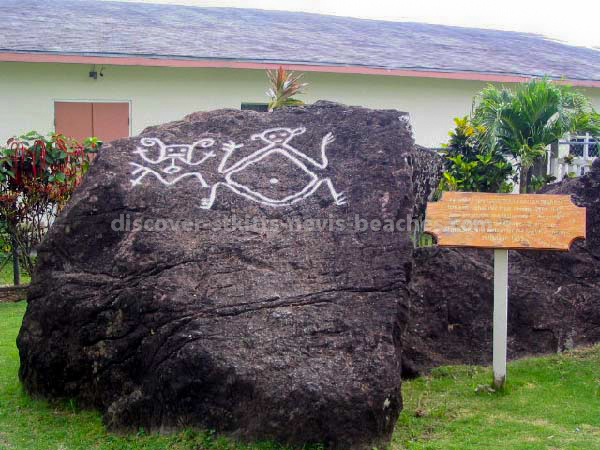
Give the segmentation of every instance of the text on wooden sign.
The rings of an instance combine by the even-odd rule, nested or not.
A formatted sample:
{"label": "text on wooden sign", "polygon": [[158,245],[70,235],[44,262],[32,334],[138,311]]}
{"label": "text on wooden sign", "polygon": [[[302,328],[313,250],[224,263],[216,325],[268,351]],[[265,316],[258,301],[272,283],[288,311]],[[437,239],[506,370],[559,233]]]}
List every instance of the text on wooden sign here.
{"label": "text on wooden sign", "polygon": [[520,195],[459,192],[445,192],[439,201],[428,203],[424,232],[435,235],[440,247],[467,247],[517,249],[534,249],[567,251],[574,240],[580,238],[585,239],[586,225],[586,209],[575,206],[568,195],[547,195],[525,194]]}

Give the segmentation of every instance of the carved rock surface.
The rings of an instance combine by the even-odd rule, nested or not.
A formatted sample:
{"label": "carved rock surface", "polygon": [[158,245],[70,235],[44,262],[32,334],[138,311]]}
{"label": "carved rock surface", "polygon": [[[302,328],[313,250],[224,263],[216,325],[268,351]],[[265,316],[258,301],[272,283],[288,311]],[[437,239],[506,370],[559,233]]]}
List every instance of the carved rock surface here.
{"label": "carved rock surface", "polygon": [[[404,219],[423,207],[415,204],[415,191],[424,202],[426,194],[413,186],[415,157],[412,135],[404,113],[367,109],[322,102],[313,105],[265,113],[229,110],[193,114],[179,121],[146,129],[139,137],[115,141],[103,149],[85,180],[39,249],[39,264],[28,296],[29,304],[18,341],[21,358],[20,376],[29,392],[51,396],[70,396],[101,409],[113,429],[170,429],[187,426],[210,428],[244,438],[274,439],[287,443],[322,442],[336,448],[368,448],[388,441],[401,407],[401,334],[406,322],[412,244],[407,233],[364,230],[366,221]],[[254,217],[272,222],[252,227]],[[299,231],[290,227],[289,220],[304,227]]]}
{"label": "carved rock surface", "polygon": [[[576,241],[569,252],[525,251],[509,251],[508,357],[512,358],[532,354],[557,352],[578,345],[600,341],[600,160],[596,160],[591,172],[584,176],[548,186],[541,193],[571,195],[575,204],[587,208],[587,241]],[[411,295],[410,318],[404,341],[404,372],[418,373],[433,366],[445,364],[490,364],[492,359],[493,272],[493,254],[491,250],[423,248],[415,252],[415,262],[410,285]]]}

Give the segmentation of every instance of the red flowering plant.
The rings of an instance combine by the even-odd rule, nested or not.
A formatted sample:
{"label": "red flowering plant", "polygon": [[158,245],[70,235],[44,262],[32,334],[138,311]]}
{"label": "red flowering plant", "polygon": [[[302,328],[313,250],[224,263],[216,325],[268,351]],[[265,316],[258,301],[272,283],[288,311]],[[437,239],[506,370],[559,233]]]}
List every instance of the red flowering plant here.
{"label": "red flowering plant", "polygon": [[21,267],[31,275],[35,259],[34,255],[35,249],[58,214],[63,209],[88,169],[93,155],[103,144],[96,138],[88,138],[82,143],[59,134],[53,134],[45,137],[34,131],[24,135],[8,139],[6,146],[0,146],[0,225],[6,241],[10,241],[18,250]]}

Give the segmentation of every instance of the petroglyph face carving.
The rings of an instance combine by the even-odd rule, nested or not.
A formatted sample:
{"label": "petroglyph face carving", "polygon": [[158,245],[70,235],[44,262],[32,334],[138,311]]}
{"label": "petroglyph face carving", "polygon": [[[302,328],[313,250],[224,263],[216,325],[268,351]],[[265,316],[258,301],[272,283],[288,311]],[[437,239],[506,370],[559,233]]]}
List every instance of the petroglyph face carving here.
{"label": "petroglyph face carving", "polygon": [[[216,157],[215,151],[209,151],[203,150],[214,146],[215,142],[213,138],[204,138],[191,144],[185,144],[165,145],[161,140],[154,138],[142,138],[140,142],[143,147],[138,147],[133,153],[139,155],[145,165],[133,162],[129,163],[136,168],[132,171],[132,175],[137,175],[131,181],[134,186],[140,183],[147,176],[153,176],[163,184],[168,185],[174,184],[186,177],[192,177],[197,179],[203,187],[208,187],[200,172],[184,171],[188,167],[199,166],[208,159]],[[158,156],[154,159],[148,156],[151,148],[156,149],[158,146]],[[201,149],[201,156],[196,160],[197,149]]]}
{"label": "petroglyph face carving", "polygon": [[302,134],[307,130],[303,126],[295,129],[285,128],[278,128],[268,129],[259,134],[252,135],[251,139],[256,140],[260,139],[269,144],[286,144],[295,136]]}

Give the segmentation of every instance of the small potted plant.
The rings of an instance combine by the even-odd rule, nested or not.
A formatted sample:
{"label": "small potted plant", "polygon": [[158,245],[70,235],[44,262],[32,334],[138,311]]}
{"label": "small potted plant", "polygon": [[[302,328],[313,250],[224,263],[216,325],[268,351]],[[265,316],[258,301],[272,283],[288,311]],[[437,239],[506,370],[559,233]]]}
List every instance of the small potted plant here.
{"label": "small potted plant", "polygon": [[272,99],[268,107],[270,111],[286,106],[295,106],[305,104],[302,100],[293,97],[303,93],[302,89],[309,84],[300,82],[303,74],[296,74],[292,71],[288,72],[281,65],[278,70],[268,70],[267,75],[270,85],[270,87],[266,93]]}

